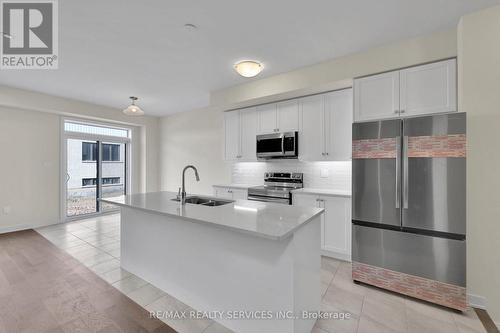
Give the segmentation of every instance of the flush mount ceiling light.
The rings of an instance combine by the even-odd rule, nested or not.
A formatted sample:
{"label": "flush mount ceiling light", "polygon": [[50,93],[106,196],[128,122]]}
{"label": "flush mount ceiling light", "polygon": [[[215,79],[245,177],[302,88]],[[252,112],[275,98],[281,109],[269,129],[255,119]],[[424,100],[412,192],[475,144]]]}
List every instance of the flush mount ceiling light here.
{"label": "flush mount ceiling light", "polygon": [[140,116],[144,115],[144,112],[139,106],[135,105],[135,101],[139,100],[138,99],[138,98],[134,96],[130,96],[132,97],[129,97],[132,101],[131,105],[130,105],[125,109],[123,111],[124,114],[131,116]]}
{"label": "flush mount ceiling light", "polygon": [[234,67],[237,73],[244,77],[248,78],[257,76],[263,69],[263,65],[259,62],[250,60],[244,60],[246,61],[241,61],[235,64]]}

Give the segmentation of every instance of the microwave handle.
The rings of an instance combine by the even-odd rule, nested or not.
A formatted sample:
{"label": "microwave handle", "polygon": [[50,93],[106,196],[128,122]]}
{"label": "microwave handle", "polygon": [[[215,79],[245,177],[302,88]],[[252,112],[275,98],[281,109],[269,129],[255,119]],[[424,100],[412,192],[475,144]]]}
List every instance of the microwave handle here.
{"label": "microwave handle", "polygon": [[285,135],[283,134],[281,134],[281,147],[282,155],[285,155]]}

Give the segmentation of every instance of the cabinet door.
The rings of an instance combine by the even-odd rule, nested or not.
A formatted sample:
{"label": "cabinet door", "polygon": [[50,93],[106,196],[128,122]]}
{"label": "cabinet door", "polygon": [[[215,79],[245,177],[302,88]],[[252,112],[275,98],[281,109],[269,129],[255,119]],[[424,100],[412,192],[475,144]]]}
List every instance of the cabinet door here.
{"label": "cabinet door", "polygon": [[291,100],[282,102],[277,104],[277,128],[279,132],[299,131],[299,110],[298,99]]}
{"label": "cabinet door", "polygon": [[233,111],[229,112],[224,112],[224,126],[225,136],[224,140],[225,150],[225,160],[230,161],[237,160],[240,155],[240,118],[239,111]]}
{"label": "cabinet door", "polygon": [[456,59],[449,60],[405,69],[400,72],[401,116],[411,116],[427,114],[457,111],[457,92],[456,69]]}
{"label": "cabinet door", "polygon": [[400,104],[399,97],[399,71],[392,72],[371,76],[354,80],[354,121],[358,122],[363,121],[399,117],[399,109]]}
{"label": "cabinet door", "polygon": [[307,207],[319,207],[318,201],[319,197],[314,195],[306,194],[292,194],[292,202],[294,206]]}
{"label": "cabinet door", "polygon": [[257,107],[258,118],[259,126],[259,133],[270,133],[277,132],[277,119],[276,104],[269,104],[263,105]]}
{"label": "cabinet door", "polygon": [[305,161],[320,161],[325,159],[325,155],[324,118],[324,95],[316,95],[303,98],[300,99],[301,118],[301,128],[299,134],[299,159]]}
{"label": "cabinet door", "polygon": [[347,161],[351,159],[352,144],[352,127],[353,115],[352,102],[353,98],[352,93],[352,89],[344,89],[346,90],[335,91],[325,95],[325,121],[326,147],[326,160],[337,161]]}
{"label": "cabinet door", "polygon": [[240,149],[240,160],[249,161],[257,161],[256,152],[256,139],[258,123],[257,122],[257,112],[255,107],[249,108],[240,110],[240,123],[241,133],[240,138],[241,142]]}
{"label": "cabinet door", "polygon": [[333,253],[342,259],[350,259],[351,253],[351,222],[350,213],[351,207],[349,198],[321,196],[320,200],[322,208],[325,208],[324,219],[324,223],[322,237],[322,249]]}
{"label": "cabinet door", "polygon": [[248,191],[247,190],[239,189],[231,189],[232,193],[232,199],[235,200],[246,200],[248,195]]}

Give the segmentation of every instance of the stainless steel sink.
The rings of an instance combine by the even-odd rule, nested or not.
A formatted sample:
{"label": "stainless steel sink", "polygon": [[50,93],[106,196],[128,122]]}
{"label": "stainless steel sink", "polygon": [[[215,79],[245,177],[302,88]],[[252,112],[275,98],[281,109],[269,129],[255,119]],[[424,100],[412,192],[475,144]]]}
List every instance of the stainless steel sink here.
{"label": "stainless steel sink", "polygon": [[[188,196],[187,198],[186,196],[185,202],[189,204],[194,204],[208,206],[219,206],[231,203],[235,201],[229,200],[222,200],[213,198],[205,197],[192,196]],[[180,201],[180,199],[178,198],[174,198],[173,201]]]}

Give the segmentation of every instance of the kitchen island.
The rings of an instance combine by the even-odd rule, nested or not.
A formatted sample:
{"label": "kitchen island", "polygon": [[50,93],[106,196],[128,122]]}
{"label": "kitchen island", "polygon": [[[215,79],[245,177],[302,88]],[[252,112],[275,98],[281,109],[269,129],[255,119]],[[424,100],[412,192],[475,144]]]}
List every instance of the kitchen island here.
{"label": "kitchen island", "polygon": [[192,203],[180,204],[173,192],[156,192],[101,199],[104,202],[121,206],[121,264],[123,268],[142,278],[197,310],[218,313],[215,320],[238,333],[310,333],[316,319],[303,317],[305,311],[313,313],[320,310],[320,216],[324,209],[241,200],[214,207]]}

